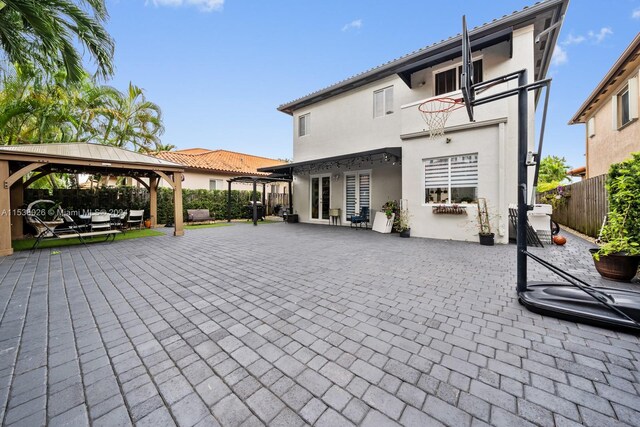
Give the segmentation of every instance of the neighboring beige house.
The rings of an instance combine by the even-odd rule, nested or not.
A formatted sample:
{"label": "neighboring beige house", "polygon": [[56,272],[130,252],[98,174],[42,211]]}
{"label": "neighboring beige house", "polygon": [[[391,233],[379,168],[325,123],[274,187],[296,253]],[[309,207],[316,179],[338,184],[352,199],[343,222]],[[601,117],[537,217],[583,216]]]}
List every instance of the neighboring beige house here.
{"label": "neighboring beige house", "polygon": [[[458,75],[461,62],[461,38],[459,34],[282,105],[277,109],[293,117],[293,163],[260,170],[286,174],[293,178],[294,210],[302,222],[330,224],[330,209],[341,209],[342,225],[350,225],[346,220],[365,206],[377,212],[387,200],[406,200],[411,216],[411,236],[459,240],[477,240],[477,197],[487,198],[492,215],[497,242],[508,243],[508,205],[517,202],[517,98],[513,97],[475,108],[475,122],[470,122],[464,108],[454,111],[447,122],[444,136],[431,141],[417,106],[426,100],[443,96],[461,98]],[[568,0],[547,0],[470,30],[476,81],[484,81],[523,69],[528,69],[529,82],[545,79]],[[534,139],[535,96],[531,94],[528,121],[532,151]],[[461,205],[467,215],[441,214],[452,211],[439,206]],[[511,84],[491,87],[483,95],[515,87]],[[461,27],[460,19],[451,19],[452,34],[458,33]]]}
{"label": "neighboring beige house", "polygon": [[640,126],[638,111],[640,92],[638,81],[640,66],[640,32],[634,39],[570,121],[569,124],[586,124],[585,134],[586,144],[586,178],[593,177],[607,173],[611,164],[620,162],[628,158],[632,152],[640,152]]}
{"label": "neighboring beige house", "polygon": [[[185,167],[182,189],[228,190],[228,179],[240,176],[268,176],[270,173],[259,172],[258,168],[287,164],[285,161],[224,150],[211,150],[198,148],[180,150],[155,153],[156,157],[182,165]],[[267,185],[266,193],[286,193],[286,185],[276,183]],[[252,183],[232,183],[232,190],[252,190]]]}

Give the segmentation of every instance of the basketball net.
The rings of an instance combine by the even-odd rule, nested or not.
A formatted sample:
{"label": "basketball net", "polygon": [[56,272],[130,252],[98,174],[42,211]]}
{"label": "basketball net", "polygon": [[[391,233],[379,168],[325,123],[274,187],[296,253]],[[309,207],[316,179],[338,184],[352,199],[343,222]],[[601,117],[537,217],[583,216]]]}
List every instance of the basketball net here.
{"label": "basketball net", "polygon": [[426,101],[419,105],[418,107],[423,119],[428,126],[429,138],[433,140],[444,135],[444,131],[448,118],[452,112],[464,106],[464,102],[462,98],[458,99],[443,97],[445,98],[437,98]]}

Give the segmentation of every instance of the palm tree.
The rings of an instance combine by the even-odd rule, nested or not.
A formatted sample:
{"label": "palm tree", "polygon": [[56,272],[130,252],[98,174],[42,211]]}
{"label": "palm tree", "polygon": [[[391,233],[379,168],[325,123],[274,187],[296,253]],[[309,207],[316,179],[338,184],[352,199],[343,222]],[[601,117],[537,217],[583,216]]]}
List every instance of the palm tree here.
{"label": "palm tree", "polygon": [[111,107],[114,114],[104,128],[103,143],[123,148],[131,146],[134,150],[144,152],[153,151],[153,147],[160,143],[160,136],[164,131],[161,110],[157,104],[146,100],[143,89],[130,83],[127,93],[122,95],[115,100],[116,104]]}
{"label": "palm tree", "polygon": [[82,79],[83,72],[82,58],[77,45],[84,47],[97,64],[97,74],[105,78],[113,74],[113,60],[114,42],[102,25],[108,16],[104,0],[1,0],[0,5],[0,48],[11,63],[19,65],[33,64],[47,72],[57,71],[61,65],[65,69],[67,81],[76,82]]}

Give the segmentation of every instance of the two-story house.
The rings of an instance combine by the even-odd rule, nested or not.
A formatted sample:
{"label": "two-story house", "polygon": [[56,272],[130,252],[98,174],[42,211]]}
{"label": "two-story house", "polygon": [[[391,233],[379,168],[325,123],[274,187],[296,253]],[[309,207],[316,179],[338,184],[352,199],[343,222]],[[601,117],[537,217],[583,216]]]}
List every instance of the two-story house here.
{"label": "two-story house", "polygon": [[[412,236],[460,240],[477,240],[477,197],[487,198],[498,243],[508,241],[508,205],[517,201],[517,100],[509,98],[475,108],[475,122],[470,122],[464,108],[454,111],[447,121],[444,137],[431,139],[418,107],[425,100],[438,97],[460,98],[461,36],[457,35],[283,105],[277,109],[293,117],[293,164],[260,169],[293,177],[294,209],[302,222],[329,224],[329,208],[341,209],[342,223],[365,206],[376,212],[387,200],[407,200]],[[476,82],[482,81],[527,68],[530,81],[545,79],[568,0],[547,0],[470,30],[470,36]],[[467,215],[438,214],[434,207],[454,204],[461,206]],[[528,120],[532,145],[536,96],[531,94]],[[498,92],[515,86],[511,83],[490,88],[485,94]]]}
{"label": "two-story house", "polygon": [[640,151],[640,124],[638,120],[639,114],[640,91],[638,82],[640,69],[640,32],[634,39],[582,105],[568,124],[586,124],[585,134],[586,144],[586,174],[587,178],[593,177],[607,173],[611,164],[620,162],[630,157],[631,153]]}

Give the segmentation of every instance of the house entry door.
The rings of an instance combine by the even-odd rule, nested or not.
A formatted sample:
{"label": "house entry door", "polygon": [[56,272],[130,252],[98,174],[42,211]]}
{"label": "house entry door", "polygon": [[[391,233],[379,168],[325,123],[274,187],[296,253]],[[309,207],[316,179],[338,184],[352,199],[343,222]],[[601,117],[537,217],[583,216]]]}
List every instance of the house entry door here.
{"label": "house entry door", "polygon": [[311,203],[311,220],[329,220],[330,198],[330,187],[331,175],[323,175],[321,176],[311,176],[311,189],[310,193]]}
{"label": "house entry door", "polygon": [[355,214],[359,213],[362,207],[370,207],[371,203],[371,193],[370,189],[371,185],[371,171],[357,171],[359,172],[345,173],[345,220],[346,220]]}

